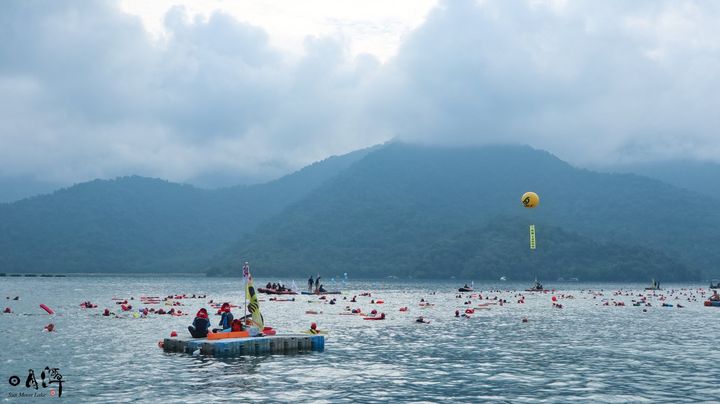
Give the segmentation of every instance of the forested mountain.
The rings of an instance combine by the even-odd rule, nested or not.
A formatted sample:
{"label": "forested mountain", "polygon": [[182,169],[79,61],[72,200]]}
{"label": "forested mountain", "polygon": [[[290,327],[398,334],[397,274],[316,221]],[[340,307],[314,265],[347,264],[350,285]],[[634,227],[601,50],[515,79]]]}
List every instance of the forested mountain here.
{"label": "forested mountain", "polygon": [[[720,215],[705,198],[658,181],[634,175],[602,174],[575,168],[547,153],[527,147],[495,146],[472,148],[431,147],[391,144],[369,154],[280,214],[264,222],[210,266],[209,274],[238,274],[238,262],[247,259],[253,261],[255,269],[269,273],[301,275],[327,271],[334,273],[351,272],[364,276],[387,276],[442,277],[460,275],[476,279],[493,278],[499,274],[526,278],[533,273],[607,280],[646,280],[651,274],[660,279],[692,279],[709,274],[720,256],[715,244],[720,238]],[[542,201],[537,209],[525,209],[520,204],[520,195],[529,190],[539,193]],[[527,226],[532,223],[538,224],[538,250],[528,257]]]}
{"label": "forested mountain", "polygon": [[[304,276],[313,273],[351,273],[356,277],[384,277],[389,275],[420,278],[459,276],[468,279],[495,279],[502,275],[512,279],[575,277],[585,280],[686,280],[712,277],[720,252],[715,246],[720,239],[720,215],[714,207],[714,199],[649,178],[628,174],[604,174],[576,168],[543,151],[517,146],[494,146],[463,148],[421,146],[393,143],[325,160],[268,184],[208,190],[143,177],[128,177],[84,183],[46,195],[0,205],[0,272],[206,272],[211,275],[238,274],[241,261],[250,260],[256,274]],[[519,202],[523,191],[539,192],[542,201],[537,209],[524,209]],[[538,249],[531,252],[528,245],[528,225],[538,226]]]}
{"label": "forested mountain", "polygon": [[259,222],[278,213],[363,156],[369,151],[363,150],[343,156],[333,157],[309,166],[295,173],[266,184],[209,190],[143,177],[125,177],[112,180],[97,180],[80,184],[45,195],[30,198],[9,204],[0,204],[0,272],[185,272],[202,270],[209,259],[225,249],[242,234],[252,231]]}

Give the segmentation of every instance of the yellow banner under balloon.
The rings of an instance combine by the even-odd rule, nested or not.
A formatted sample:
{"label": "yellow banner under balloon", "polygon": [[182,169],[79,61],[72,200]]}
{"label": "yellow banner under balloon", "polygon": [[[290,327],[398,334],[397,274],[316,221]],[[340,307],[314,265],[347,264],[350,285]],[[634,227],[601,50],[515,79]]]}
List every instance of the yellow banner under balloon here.
{"label": "yellow banner under balloon", "polygon": [[534,225],[530,225],[529,227],[530,239],[530,249],[535,250],[536,248],[536,238],[535,227]]}
{"label": "yellow banner under balloon", "polygon": [[247,309],[251,314],[253,323],[262,331],[264,324],[264,320],[260,310],[256,291],[253,285],[252,278],[251,276],[248,276],[246,287]]}

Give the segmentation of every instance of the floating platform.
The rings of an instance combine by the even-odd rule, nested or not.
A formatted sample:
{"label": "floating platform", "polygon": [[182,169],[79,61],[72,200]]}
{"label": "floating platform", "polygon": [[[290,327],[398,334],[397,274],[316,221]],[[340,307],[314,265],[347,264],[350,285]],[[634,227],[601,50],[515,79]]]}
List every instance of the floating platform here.
{"label": "floating platform", "polygon": [[325,336],[321,335],[289,334],[291,335],[283,335],[243,338],[234,338],[215,340],[209,340],[205,338],[189,338],[185,339],[175,338],[164,338],[163,347],[164,352],[187,353],[191,354],[199,349],[201,355],[216,356],[233,356],[254,355],[287,354],[314,351],[322,352],[324,348]]}

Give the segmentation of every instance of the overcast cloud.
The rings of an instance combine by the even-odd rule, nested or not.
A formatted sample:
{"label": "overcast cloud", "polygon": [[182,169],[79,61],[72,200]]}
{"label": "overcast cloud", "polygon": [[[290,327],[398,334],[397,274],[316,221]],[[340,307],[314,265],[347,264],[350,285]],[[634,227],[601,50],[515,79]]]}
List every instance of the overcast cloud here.
{"label": "overcast cloud", "polygon": [[131,174],[154,176],[177,181],[213,183],[213,178],[229,182],[274,177],[326,157],[396,138],[415,142],[448,144],[523,143],[548,150],[579,165],[664,159],[679,157],[720,161],[720,103],[717,96],[720,90],[720,3],[712,1],[446,1],[431,11],[425,23],[407,37],[395,56],[383,63],[370,54],[353,55],[345,37],[307,37],[301,57],[274,47],[263,29],[218,12],[206,19],[189,17],[181,6],[170,10],[165,17],[166,36],[159,41],[146,32],[139,18],[123,13],[116,3],[79,1],[47,2],[7,1],[0,3],[0,176],[66,183]]}

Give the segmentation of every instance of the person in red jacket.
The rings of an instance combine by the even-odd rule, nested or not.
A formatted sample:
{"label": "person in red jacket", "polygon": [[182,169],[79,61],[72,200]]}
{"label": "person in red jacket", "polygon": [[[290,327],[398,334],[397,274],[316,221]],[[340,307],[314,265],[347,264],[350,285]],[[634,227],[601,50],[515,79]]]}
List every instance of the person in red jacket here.
{"label": "person in red jacket", "polygon": [[210,324],[207,311],[205,308],[201,308],[197,313],[192,325],[188,326],[188,330],[193,338],[203,338],[207,337]]}

